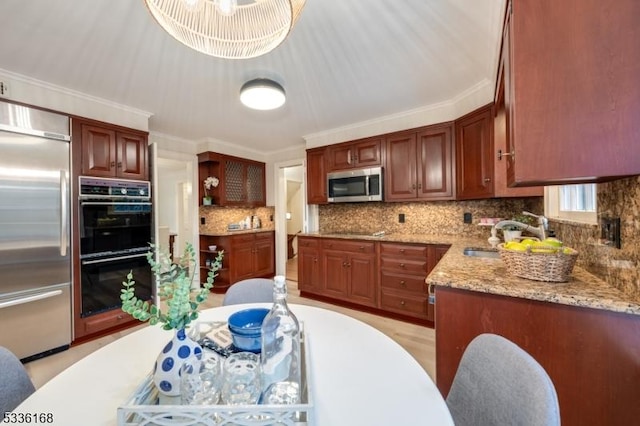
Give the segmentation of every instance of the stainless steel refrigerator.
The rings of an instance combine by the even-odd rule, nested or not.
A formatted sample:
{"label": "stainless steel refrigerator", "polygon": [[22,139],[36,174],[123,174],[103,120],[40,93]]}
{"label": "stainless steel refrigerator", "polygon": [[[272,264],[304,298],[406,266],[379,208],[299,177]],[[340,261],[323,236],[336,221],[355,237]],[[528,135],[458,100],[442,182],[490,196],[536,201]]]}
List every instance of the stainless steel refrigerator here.
{"label": "stainless steel refrigerator", "polygon": [[8,348],[23,360],[38,358],[43,355],[68,348],[72,338],[72,308],[70,238],[70,198],[69,176],[70,154],[69,117],[0,101],[0,345]]}

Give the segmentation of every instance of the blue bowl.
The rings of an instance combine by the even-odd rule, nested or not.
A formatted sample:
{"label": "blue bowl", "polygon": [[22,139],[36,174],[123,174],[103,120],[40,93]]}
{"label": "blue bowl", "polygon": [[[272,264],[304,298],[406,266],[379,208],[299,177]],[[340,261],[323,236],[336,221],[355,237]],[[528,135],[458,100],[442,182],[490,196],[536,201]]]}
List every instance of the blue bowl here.
{"label": "blue bowl", "polygon": [[253,308],[236,312],[228,318],[228,327],[230,331],[234,346],[241,350],[255,352],[260,352],[261,348],[261,329],[262,323],[269,310],[264,308]]}

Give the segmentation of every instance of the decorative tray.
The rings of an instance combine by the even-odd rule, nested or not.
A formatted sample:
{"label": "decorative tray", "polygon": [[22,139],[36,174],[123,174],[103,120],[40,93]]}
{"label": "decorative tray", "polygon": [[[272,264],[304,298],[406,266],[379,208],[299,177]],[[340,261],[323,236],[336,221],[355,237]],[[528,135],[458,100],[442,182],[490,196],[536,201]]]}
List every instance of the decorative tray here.
{"label": "decorative tray", "polygon": [[135,391],[118,410],[118,426],[192,426],[208,425],[223,426],[261,426],[272,425],[295,426],[312,426],[314,422],[314,403],[311,390],[313,389],[310,368],[309,349],[309,337],[302,329],[301,333],[302,371],[302,403],[293,405],[180,405],[179,397],[171,401],[161,400],[161,396],[153,382],[151,374],[147,375]]}

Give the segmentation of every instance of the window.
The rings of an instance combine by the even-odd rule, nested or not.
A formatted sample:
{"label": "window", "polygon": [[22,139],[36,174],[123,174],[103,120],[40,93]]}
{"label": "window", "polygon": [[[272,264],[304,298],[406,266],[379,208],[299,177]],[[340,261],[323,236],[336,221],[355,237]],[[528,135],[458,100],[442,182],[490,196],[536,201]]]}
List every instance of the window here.
{"label": "window", "polygon": [[552,186],[545,187],[545,215],[550,218],[562,219],[580,223],[597,224],[597,207],[596,184],[576,184],[572,185]]}

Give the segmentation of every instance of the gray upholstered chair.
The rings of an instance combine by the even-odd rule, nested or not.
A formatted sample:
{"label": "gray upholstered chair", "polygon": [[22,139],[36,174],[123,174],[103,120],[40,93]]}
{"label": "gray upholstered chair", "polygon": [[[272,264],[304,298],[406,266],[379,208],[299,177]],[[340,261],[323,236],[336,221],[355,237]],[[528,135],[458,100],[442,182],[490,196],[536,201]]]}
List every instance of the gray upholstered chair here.
{"label": "gray upholstered chair", "polygon": [[9,412],[13,410],[25,399],[33,393],[35,389],[24,367],[18,358],[12,352],[5,348],[0,346],[0,413]]}
{"label": "gray upholstered chair", "polygon": [[230,286],[225,295],[222,302],[223,306],[228,305],[247,303],[273,302],[273,281],[265,278],[253,278],[237,282]]}
{"label": "gray upholstered chair", "polygon": [[477,425],[487,426],[496,425],[514,425],[541,426],[560,425],[560,418],[558,400],[553,383],[541,365],[527,353],[514,343],[500,336],[492,334],[482,334],[473,339],[465,351],[462,358],[446,400],[456,426]]}

